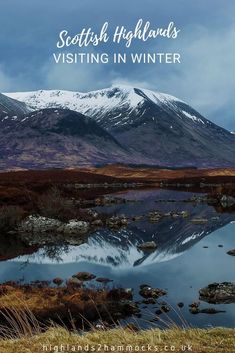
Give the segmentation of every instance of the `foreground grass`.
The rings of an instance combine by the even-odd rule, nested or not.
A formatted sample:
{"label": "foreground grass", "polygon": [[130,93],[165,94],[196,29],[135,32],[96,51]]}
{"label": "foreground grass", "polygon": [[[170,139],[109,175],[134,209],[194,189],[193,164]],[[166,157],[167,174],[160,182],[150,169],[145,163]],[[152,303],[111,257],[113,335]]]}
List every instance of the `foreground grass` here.
{"label": "foreground grass", "polygon": [[[70,333],[66,330],[61,328],[52,328],[46,332],[30,337],[24,337],[17,339],[12,339],[0,340],[0,353],[25,353],[50,352],[66,352],[97,351],[104,352],[108,351],[119,352],[130,352],[130,344],[133,352],[139,351],[162,352],[168,351],[181,352],[186,345],[185,351],[197,353],[235,353],[235,329],[230,329],[218,328],[205,330],[199,329],[193,329],[183,330],[178,328],[166,330],[153,329],[153,330],[134,332],[128,329],[122,329],[122,328],[105,331],[96,331],[80,335],[77,333]],[[62,350],[59,345],[62,345],[68,345]]]}

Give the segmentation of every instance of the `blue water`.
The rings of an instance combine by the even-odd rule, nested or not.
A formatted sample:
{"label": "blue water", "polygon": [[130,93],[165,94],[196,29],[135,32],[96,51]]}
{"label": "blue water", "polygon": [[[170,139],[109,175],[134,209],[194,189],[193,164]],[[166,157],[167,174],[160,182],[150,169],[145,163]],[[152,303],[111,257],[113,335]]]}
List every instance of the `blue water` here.
{"label": "blue water", "polygon": [[[172,191],[139,191],[120,195],[130,200],[132,198],[139,201],[110,207],[103,207],[102,211],[111,213],[132,215],[143,214],[156,209],[166,212],[170,210],[187,210],[190,214],[189,219],[178,219],[165,218],[158,223],[152,224],[145,220],[131,223],[128,228],[114,232],[107,230],[100,230],[89,236],[88,241],[80,246],[70,246],[58,247],[52,257],[46,248],[42,248],[33,254],[20,257],[0,263],[0,281],[17,280],[28,282],[35,280],[50,280],[58,276],[66,279],[79,271],[89,271],[98,276],[107,277],[113,280],[112,286],[120,286],[134,289],[135,300],[142,300],[138,293],[140,284],[145,283],[158,288],[166,289],[168,294],[160,299],[172,307],[171,311],[167,315],[161,314],[162,321],[152,323],[148,322],[155,317],[156,305],[148,305],[147,309],[142,305],[142,318],[137,319],[140,326],[158,325],[163,326],[163,321],[169,324],[172,320],[176,323],[181,325],[185,324],[197,327],[222,326],[235,327],[235,304],[217,305],[211,305],[201,302],[201,308],[213,307],[227,312],[213,315],[203,314],[194,315],[189,312],[188,304],[199,300],[198,290],[212,282],[235,281],[235,257],[227,255],[227,251],[235,248],[235,224],[230,222],[235,221],[235,214],[223,213],[217,213],[214,208],[204,204],[195,205],[179,201],[191,196],[187,193],[172,193]],[[152,253],[144,253],[138,250],[137,245],[143,241],[153,240],[158,244],[158,249]],[[191,224],[190,219],[198,216],[207,218],[208,222],[203,225]],[[177,197],[178,201],[174,203],[160,202],[154,202],[162,198],[168,199],[169,195]],[[183,310],[176,307],[179,302],[184,302]],[[88,284],[94,286],[102,286],[94,281]]]}

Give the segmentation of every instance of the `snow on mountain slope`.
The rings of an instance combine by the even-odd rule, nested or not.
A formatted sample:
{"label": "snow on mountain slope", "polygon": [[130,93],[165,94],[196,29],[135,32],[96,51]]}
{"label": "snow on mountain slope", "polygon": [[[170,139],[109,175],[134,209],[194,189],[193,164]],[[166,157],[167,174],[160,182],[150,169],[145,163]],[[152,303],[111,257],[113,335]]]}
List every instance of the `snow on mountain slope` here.
{"label": "snow on mountain slope", "polygon": [[[143,258],[143,262],[140,261],[140,266],[150,265],[154,263],[169,261],[183,254],[179,253],[175,254],[168,253],[150,254],[145,260],[143,251],[136,250],[138,249],[131,244],[128,248],[124,249],[113,246],[105,241],[101,242],[93,240],[89,240],[87,244],[83,244],[80,246],[70,246],[65,253],[60,254],[60,260],[62,264],[86,262],[93,264],[107,266],[118,271],[132,268],[136,268],[135,264],[137,263]],[[39,249],[38,253],[31,255],[22,255],[13,261],[45,264],[53,264],[58,263],[58,259],[52,259],[43,255],[43,251]]]}
{"label": "snow on mountain slope", "polygon": [[86,93],[61,90],[42,90],[27,92],[4,93],[9,97],[25,102],[33,108],[42,109],[42,108],[57,107],[67,108],[72,110],[85,109],[89,110],[93,105],[95,109],[101,109],[110,110],[120,105],[127,105],[131,108],[136,108],[137,105],[143,101],[146,97],[156,104],[177,101],[181,101],[178,99],[170,95],[143,89],[141,91],[143,95],[138,94],[133,87],[119,85],[108,88],[95,91],[91,91]]}
{"label": "snow on mountain slope", "polygon": [[[142,89],[126,86],[113,86],[113,87],[85,93],[59,90],[42,90],[30,92],[5,93],[10,97],[26,103],[33,109],[54,108],[63,108],[73,110],[94,118],[104,127],[107,128],[115,125],[119,127],[127,124],[130,122],[129,115],[141,108],[143,104],[147,101],[157,105],[166,105],[175,110],[175,102],[183,102],[175,97],[170,95],[152,91],[146,89]],[[184,115],[192,119],[192,116]],[[109,120],[107,123],[107,117]]]}
{"label": "snow on mountain slope", "polygon": [[18,101],[7,96],[2,94],[0,94],[0,118],[5,118],[6,120],[9,116],[20,115],[30,112],[30,110],[26,105],[26,104],[20,101]]}
{"label": "snow on mountain slope", "polygon": [[124,86],[113,87],[85,93],[65,91],[43,91],[12,93],[7,93],[8,96],[24,102],[33,109],[52,108],[60,108],[73,110],[90,117],[95,120],[98,125],[111,134],[132,156],[136,156],[138,163],[172,167],[184,167],[188,166],[199,167],[235,167],[235,140],[233,134],[208,120],[186,103],[172,96],[165,94],[140,88]]}

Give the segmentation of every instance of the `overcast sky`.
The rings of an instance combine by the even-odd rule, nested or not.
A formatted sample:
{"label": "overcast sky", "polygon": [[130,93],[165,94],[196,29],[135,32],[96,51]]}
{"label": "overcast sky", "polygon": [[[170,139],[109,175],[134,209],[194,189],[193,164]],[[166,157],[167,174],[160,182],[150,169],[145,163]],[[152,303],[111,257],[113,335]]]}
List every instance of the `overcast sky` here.
{"label": "overcast sky", "polygon": [[[235,130],[235,104],[234,100],[235,84],[235,23],[234,19],[235,9],[235,0],[229,0],[90,0],[0,0],[1,4],[0,19],[1,24],[0,41],[0,91],[24,91],[40,89],[65,89],[81,91],[87,91],[107,87],[116,83],[123,83],[165,92],[176,96],[189,103],[203,115],[213,121],[230,130]],[[169,52],[173,51],[181,53],[181,65],[167,65],[151,64],[135,65],[131,64],[121,65],[106,64],[92,65],[56,65],[52,60],[52,54],[56,49],[58,33],[65,28],[75,35],[84,27],[90,27],[98,31],[105,21],[109,21],[111,28],[120,25],[124,25],[129,29],[133,29],[139,17],[150,21],[153,27],[166,26],[170,21],[174,21],[181,30],[178,40],[151,40],[145,43],[134,41],[130,51],[157,52],[162,51]],[[94,50],[112,53],[116,48],[107,45]],[[118,50],[124,49],[120,45]]]}

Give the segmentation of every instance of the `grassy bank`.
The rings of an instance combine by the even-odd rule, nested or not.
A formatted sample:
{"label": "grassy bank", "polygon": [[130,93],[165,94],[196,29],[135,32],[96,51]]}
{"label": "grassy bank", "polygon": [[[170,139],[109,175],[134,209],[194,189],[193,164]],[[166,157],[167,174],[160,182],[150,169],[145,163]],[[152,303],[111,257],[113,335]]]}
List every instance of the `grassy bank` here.
{"label": "grassy bank", "polygon": [[132,352],[138,351],[144,351],[143,347],[148,351],[152,352],[156,351],[161,352],[167,351],[182,352],[182,346],[187,346],[186,352],[203,353],[235,353],[235,330],[221,328],[205,330],[193,329],[184,330],[176,328],[163,331],[157,329],[145,331],[134,332],[128,329],[118,329],[106,331],[96,331],[82,335],[75,333],[70,333],[64,329],[59,328],[49,329],[46,333],[36,335],[32,337],[25,337],[18,339],[14,339],[0,340],[0,353],[34,353],[46,351],[49,351],[51,344],[51,351],[61,351],[56,348],[61,345],[68,345],[63,352],[78,352],[78,346],[91,350],[93,345],[95,351],[103,352],[108,351],[121,352],[131,352],[129,345],[132,347]]}

